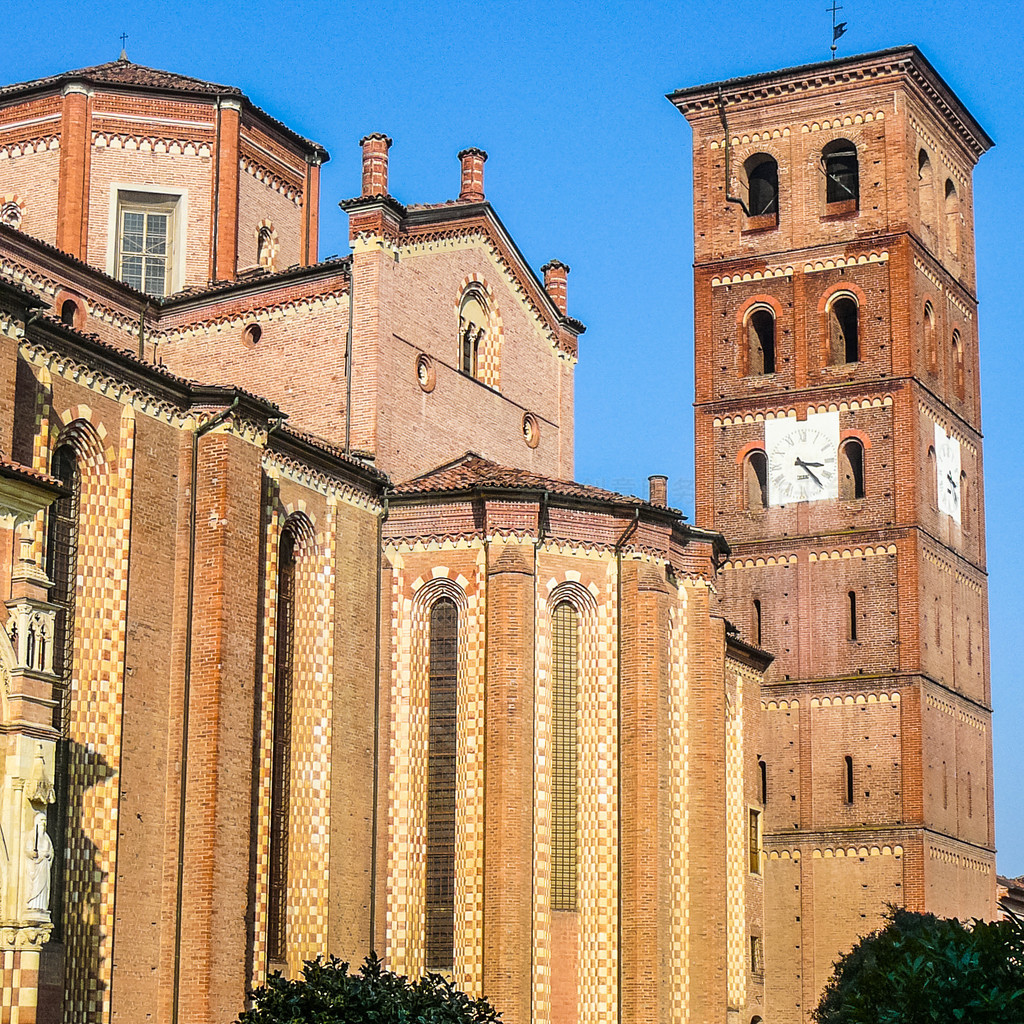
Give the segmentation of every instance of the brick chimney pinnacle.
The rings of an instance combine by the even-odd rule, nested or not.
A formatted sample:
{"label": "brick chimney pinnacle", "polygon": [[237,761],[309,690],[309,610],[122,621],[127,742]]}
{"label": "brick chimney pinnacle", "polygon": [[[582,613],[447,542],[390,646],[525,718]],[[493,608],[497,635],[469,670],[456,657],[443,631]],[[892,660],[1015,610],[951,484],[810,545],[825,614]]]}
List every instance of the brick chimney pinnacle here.
{"label": "brick chimney pinnacle", "polygon": [[563,315],[567,314],[567,276],[570,271],[570,267],[558,260],[551,260],[541,268],[544,275],[544,285],[553,302]]}
{"label": "brick chimney pinnacle", "polygon": [[371,133],[361,139],[359,144],[362,148],[362,196],[388,195],[388,151],[392,144],[392,139],[381,133]]}
{"label": "brick chimney pinnacle", "polygon": [[458,157],[461,162],[461,186],[459,199],[464,201],[481,202],[485,199],[484,187],[483,166],[488,157],[487,153],[478,148],[472,147],[458,152]]}
{"label": "brick chimney pinnacle", "polygon": [[666,475],[652,475],[648,477],[649,483],[649,504],[662,507],[667,507],[667,481],[668,479]]}

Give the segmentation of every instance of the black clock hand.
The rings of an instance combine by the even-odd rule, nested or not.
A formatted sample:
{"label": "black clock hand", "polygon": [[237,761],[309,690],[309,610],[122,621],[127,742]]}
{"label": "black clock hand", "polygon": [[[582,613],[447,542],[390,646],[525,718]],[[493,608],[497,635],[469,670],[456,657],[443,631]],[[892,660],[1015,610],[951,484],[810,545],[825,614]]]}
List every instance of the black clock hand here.
{"label": "black clock hand", "polygon": [[798,457],[794,459],[794,464],[800,466],[820,488],[822,484],[820,480],[814,473],[810,467],[821,467],[823,463],[808,463]]}

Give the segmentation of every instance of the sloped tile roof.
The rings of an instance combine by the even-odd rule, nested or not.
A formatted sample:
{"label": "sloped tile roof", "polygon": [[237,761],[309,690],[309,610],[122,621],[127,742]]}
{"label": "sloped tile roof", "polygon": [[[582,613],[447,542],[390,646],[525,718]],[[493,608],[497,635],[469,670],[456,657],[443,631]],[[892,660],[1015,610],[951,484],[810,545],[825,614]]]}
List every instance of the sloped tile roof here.
{"label": "sloped tile roof", "polygon": [[453,462],[399,484],[394,489],[395,494],[437,494],[467,491],[478,487],[517,490],[543,490],[555,495],[620,504],[643,506],[649,504],[639,498],[576,482],[550,478],[524,470],[503,466],[470,452]]}
{"label": "sloped tile roof", "polygon": [[147,90],[178,92],[214,96],[232,96],[240,98],[249,109],[300,145],[318,154],[323,162],[329,161],[329,154],[321,145],[302,136],[251,102],[238,87],[225,85],[133,63],[123,54],[118,60],[0,87],[0,99],[46,89],[70,81],[84,81],[97,84]]}
{"label": "sloped tile roof", "polygon": [[59,480],[48,474],[9,459],[0,451],[0,476],[11,479],[17,479],[39,484],[49,488],[64,490],[63,486]]}
{"label": "sloped tile roof", "polygon": [[240,89],[133,63],[125,57],[99,65],[68,71],[34,80],[0,87],[0,97],[39,89],[65,81],[83,79],[92,82],[215,95],[242,95]]}

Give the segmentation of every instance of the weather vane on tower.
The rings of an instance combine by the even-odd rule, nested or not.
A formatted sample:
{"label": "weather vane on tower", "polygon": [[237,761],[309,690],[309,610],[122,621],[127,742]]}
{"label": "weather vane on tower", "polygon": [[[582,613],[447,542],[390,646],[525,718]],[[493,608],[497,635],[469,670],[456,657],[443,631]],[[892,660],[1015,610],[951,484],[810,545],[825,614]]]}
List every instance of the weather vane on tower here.
{"label": "weather vane on tower", "polygon": [[836,42],[847,30],[848,23],[844,21],[837,24],[836,19],[837,12],[844,9],[838,5],[837,0],[832,0],[832,6],[826,10],[832,13],[832,42],[830,47],[833,61],[835,59],[837,47]]}

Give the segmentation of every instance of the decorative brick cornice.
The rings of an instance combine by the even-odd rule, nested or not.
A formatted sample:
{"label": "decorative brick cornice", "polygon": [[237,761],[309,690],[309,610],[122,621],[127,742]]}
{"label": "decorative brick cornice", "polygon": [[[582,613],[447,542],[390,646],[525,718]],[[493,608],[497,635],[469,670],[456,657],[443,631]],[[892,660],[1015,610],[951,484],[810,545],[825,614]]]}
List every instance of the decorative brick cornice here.
{"label": "decorative brick cornice", "polygon": [[383,508],[382,503],[374,497],[370,491],[357,488],[348,482],[298,459],[277,451],[268,450],[263,453],[262,461],[265,473],[272,477],[288,479],[328,497],[333,497],[346,504],[369,512],[374,515],[379,515]]}
{"label": "decorative brick cornice", "polygon": [[[397,246],[400,255],[415,255],[439,251],[457,244],[482,245],[489,253],[502,272],[508,284],[528,310],[535,322],[545,334],[552,347],[573,358],[577,357],[578,347],[574,337],[565,337],[566,333],[576,336],[585,330],[584,325],[573,318],[559,314],[556,309],[554,317],[546,310],[535,291],[524,283],[516,268],[517,263],[497,238],[479,221],[440,227],[403,231]],[[568,332],[559,331],[560,326],[568,327]]]}
{"label": "decorative brick cornice", "polygon": [[27,134],[26,136],[16,139],[5,139],[0,148],[0,158],[15,158],[26,155],[51,151],[58,151],[60,147],[60,136],[49,134],[45,135]]}
{"label": "decorative brick cornice", "polygon": [[[871,408],[885,408],[893,406],[893,397],[888,395],[869,398],[814,404],[809,404],[806,409],[807,414],[830,412],[832,411],[845,412]],[[797,408],[781,409],[739,413],[735,415],[716,416],[712,422],[715,427],[757,423],[787,417],[797,418]]]}
{"label": "decorative brick cornice", "polygon": [[992,141],[917,48],[912,46],[903,46],[867,54],[759,74],[678,90],[667,97],[686,117],[717,116],[719,98],[728,105],[759,104],[781,98],[898,78],[902,78],[943,114],[950,127],[966,148],[976,158],[992,145]]}
{"label": "decorative brick cornice", "polygon": [[248,174],[263,184],[282,195],[296,206],[301,207],[303,200],[303,189],[293,181],[287,179],[251,157],[243,156],[239,160],[239,167],[242,172]]}
{"label": "decorative brick cornice", "polygon": [[179,404],[127,383],[41,343],[22,341],[18,351],[33,366],[46,368],[50,374],[74,383],[123,405],[131,406],[135,411],[180,427],[186,426],[188,421],[186,410]]}
{"label": "decorative brick cornice", "polygon": [[138,133],[94,132],[92,138],[93,148],[145,152],[161,155],[205,157],[211,156],[211,148],[209,142],[180,137],[172,137]]}
{"label": "decorative brick cornice", "polygon": [[338,306],[347,305],[348,288],[349,287],[335,287],[280,302],[269,302],[238,311],[191,321],[162,331],[152,331],[147,334],[147,340],[162,344],[187,341],[199,336],[228,329],[237,329],[251,322],[271,322],[293,314],[307,312],[315,306],[333,305]]}

